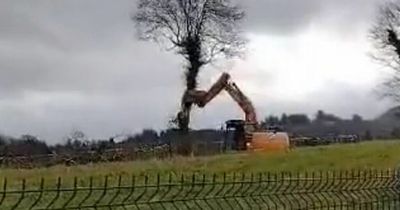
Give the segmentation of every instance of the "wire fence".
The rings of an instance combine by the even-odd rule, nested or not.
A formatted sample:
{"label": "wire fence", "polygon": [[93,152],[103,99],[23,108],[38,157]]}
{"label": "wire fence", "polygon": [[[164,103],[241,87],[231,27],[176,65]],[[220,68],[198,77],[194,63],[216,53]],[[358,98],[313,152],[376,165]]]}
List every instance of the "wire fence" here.
{"label": "wire fence", "polygon": [[243,174],[212,174],[206,175],[194,174],[189,176],[169,174],[150,176],[145,175],[128,177],[124,176],[81,179],[65,180],[59,178],[50,182],[44,179],[29,184],[26,180],[16,183],[9,182],[5,179],[1,181],[0,200],[0,209],[4,210],[13,209],[48,210],[81,209],[106,209],[110,210],[119,209],[271,209],[362,209],[400,209],[400,177],[398,171],[391,170],[383,171],[354,171],[349,171],[309,173],[265,173]]}

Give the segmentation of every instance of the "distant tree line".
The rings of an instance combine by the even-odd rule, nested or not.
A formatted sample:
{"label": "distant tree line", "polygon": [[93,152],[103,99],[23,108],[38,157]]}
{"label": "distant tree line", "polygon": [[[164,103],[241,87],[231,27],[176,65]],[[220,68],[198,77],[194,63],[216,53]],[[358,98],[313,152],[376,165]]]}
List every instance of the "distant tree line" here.
{"label": "distant tree line", "polygon": [[[169,157],[175,154],[184,155],[208,155],[221,153],[223,148],[223,143],[221,142],[223,131],[209,130],[193,131],[184,135],[178,130],[169,129],[159,132],[152,129],[145,129],[141,132],[136,134],[116,138],[114,137],[102,140],[91,139],[85,135],[82,131],[75,131],[65,138],[64,142],[54,145],[49,145],[43,140],[31,135],[23,135],[18,138],[0,135],[0,167],[8,167],[27,168],[49,166],[60,164],[73,165],[100,162],[126,161],[148,159],[154,158],[161,159]],[[188,145],[178,145],[183,142],[188,142]]]}
{"label": "distant tree line", "polygon": [[283,114],[280,116],[271,115],[265,118],[261,123],[265,128],[272,127],[278,127],[290,133],[291,136],[301,136],[318,137],[322,138],[330,136],[347,135],[355,135],[364,140],[379,139],[389,139],[400,138],[400,108],[397,107],[390,110],[378,118],[370,120],[365,120],[362,116],[355,114],[349,119],[344,119],[333,114],[327,113],[322,110],[320,110],[315,114],[314,119],[305,114]]}
{"label": "distant tree line", "polygon": [[[117,151],[120,156],[125,156],[130,155],[130,159],[138,157],[131,154],[136,154],[153,153],[161,148],[163,153],[173,154],[177,153],[187,155],[208,155],[222,152],[228,148],[225,141],[223,141],[225,133],[221,129],[215,130],[211,129],[197,131],[193,130],[188,133],[184,134],[176,130],[169,129],[158,132],[152,129],[145,129],[142,131],[132,135],[97,140],[91,139],[81,131],[75,131],[66,137],[63,142],[55,145],[49,145],[43,139],[30,135],[23,135],[19,138],[0,135],[0,166],[2,158],[7,157],[51,155],[56,155],[68,157],[74,156],[76,161],[81,154],[90,154],[90,158],[79,161],[84,163],[94,161],[99,161],[106,156],[106,159],[113,160],[120,160],[125,158],[116,156]],[[355,114],[349,119],[343,119],[333,114],[327,113],[321,110],[316,113],[312,118],[305,114],[283,114],[280,116],[269,115],[260,123],[267,129],[271,127],[275,128],[279,128],[289,133],[292,138],[301,137],[309,137],[321,140],[328,138],[334,138],[338,136],[349,135],[356,136],[360,140],[385,139],[396,139],[400,138],[400,107],[395,107],[374,120],[366,120],[359,115]],[[184,147],[177,147],[183,142],[189,143]],[[106,155],[111,154],[110,158]]]}
{"label": "distant tree line", "polygon": [[146,129],[141,132],[130,136],[126,136],[123,140],[117,143],[113,138],[102,140],[89,139],[82,131],[75,131],[65,138],[64,143],[59,143],[55,145],[49,145],[43,140],[31,135],[23,135],[18,138],[1,135],[0,138],[0,156],[29,156],[49,154],[61,154],[80,153],[90,151],[94,151],[100,153],[113,148],[124,146],[128,146],[140,149],[147,147],[153,147],[163,144],[160,141],[160,137],[157,131],[150,129]]}

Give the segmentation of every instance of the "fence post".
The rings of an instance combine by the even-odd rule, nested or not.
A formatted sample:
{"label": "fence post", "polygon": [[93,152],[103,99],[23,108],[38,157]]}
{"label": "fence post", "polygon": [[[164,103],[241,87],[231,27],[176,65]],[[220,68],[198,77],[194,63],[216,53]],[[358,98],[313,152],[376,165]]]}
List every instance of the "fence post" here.
{"label": "fence post", "polygon": [[120,174],[118,177],[117,190],[113,197],[111,198],[107,204],[108,208],[111,210],[111,207],[114,205],[112,205],[117,197],[119,196],[121,189],[122,180],[122,176]]}
{"label": "fence post", "polygon": [[2,205],[6,197],[7,191],[7,178],[4,178],[3,185],[3,189],[2,196],[0,200],[0,206]]}
{"label": "fence post", "polygon": [[24,198],[25,196],[26,185],[26,181],[24,178],[22,181],[22,188],[20,192],[22,192],[19,194],[21,194],[18,200],[13,206],[11,209],[14,210],[18,207]]}
{"label": "fence post", "polygon": [[[42,197],[44,189],[44,185],[45,181],[44,178],[41,178],[41,180],[40,185],[38,191],[39,189],[39,195],[36,199],[34,203],[31,205],[29,209],[32,210],[40,201]],[[0,204],[1,206],[1,202]]]}
{"label": "fence post", "polygon": [[93,177],[90,177],[89,180],[89,190],[88,194],[84,197],[78,205],[78,208],[81,209],[82,205],[91,197],[93,188]]}

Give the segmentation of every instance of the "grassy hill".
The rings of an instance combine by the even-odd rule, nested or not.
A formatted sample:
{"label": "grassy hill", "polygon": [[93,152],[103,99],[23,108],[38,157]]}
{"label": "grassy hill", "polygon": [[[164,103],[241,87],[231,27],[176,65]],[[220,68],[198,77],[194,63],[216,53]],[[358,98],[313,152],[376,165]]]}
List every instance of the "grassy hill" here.
{"label": "grassy hill", "polygon": [[215,173],[220,174],[226,172],[271,172],[289,171],[293,172],[316,171],[346,170],[355,169],[383,169],[396,168],[400,166],[400,141],[377,141],[358,144],[334,145],[330,146],[307,148],[299,148],[287,153],[275,154],[261,153],[250,153],[228,154],[210,157],[193,157],[187,158],[181,157],[177,157],[170,160],[157,160],[130,162],[112,163],[108,163],[70,167],[62,166],[58,166],[47,168],[27,170],[9,169],[1,169],[0,179],[7,177],[11,182],[26,179],[29,183],[38,182],[42,177],[48,180],[56,180],[59,175],[67,180],[76,177],[84,179],[89,177],[100,178],[106,175],[112,177],[123,176],[151,174],[166,174],[171,173],[175,174],[202,173],[210,174]]}

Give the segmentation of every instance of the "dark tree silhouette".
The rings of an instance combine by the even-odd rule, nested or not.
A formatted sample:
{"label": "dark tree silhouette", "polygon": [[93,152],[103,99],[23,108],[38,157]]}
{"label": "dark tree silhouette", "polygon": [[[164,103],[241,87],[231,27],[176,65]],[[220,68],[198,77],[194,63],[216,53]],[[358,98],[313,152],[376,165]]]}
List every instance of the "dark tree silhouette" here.
{"label": "dark tree silhouette", "polygon": [[362,116],[358,115],[359,114],[354,114],[352,118],[352,122],[358,124],[362,123],[363,121],[363,120]]}
{"label": "dark tree silhouette", "polygon": [[392,73],[382,85],[382,96],[386,97],[390,97],[396,101],[400,101],[400,40],[399,36],[400,18],[400,1],[395,1],[385,2],[380,8],[378,15],[374,24],[370,32],[370,37],[374,45],[374,50],[372,54],[373,59],[392,70]]}
{"label": "dark tree silhouette", "polygon": [[280,122],[282,125],[287,125],[289,123],[287,114],[285,113],[283,113],[281,117]]}
{"label": "dark tree silhouette", "polygon": [[303,114],[293,114],[288,116],[288,122],[292,125],[306,125],[310,124],[311,121],[307,115]]}
{"label": "dark tree silhouette", "polygon": [[[140,37],[145,40],[151,40],[160,43],[167,44],[168,48],[183,56],[187,63],[187,67],[185,72],[186,84],[186,91],[196,89],[198,73],[204,65],[208,64],[219,58],[229,58],[239,55],[245,45],[245,41],[242,37],[238,26],[244,16],[244,12],[237,6],[232,5],[230,0],[139,0],[137,13],[132,17],[137,26]],[[193,104],[182,104],[181,111],[177,118],[177,122],[180,128],[184,130],[188,129],[191,105]]]}

